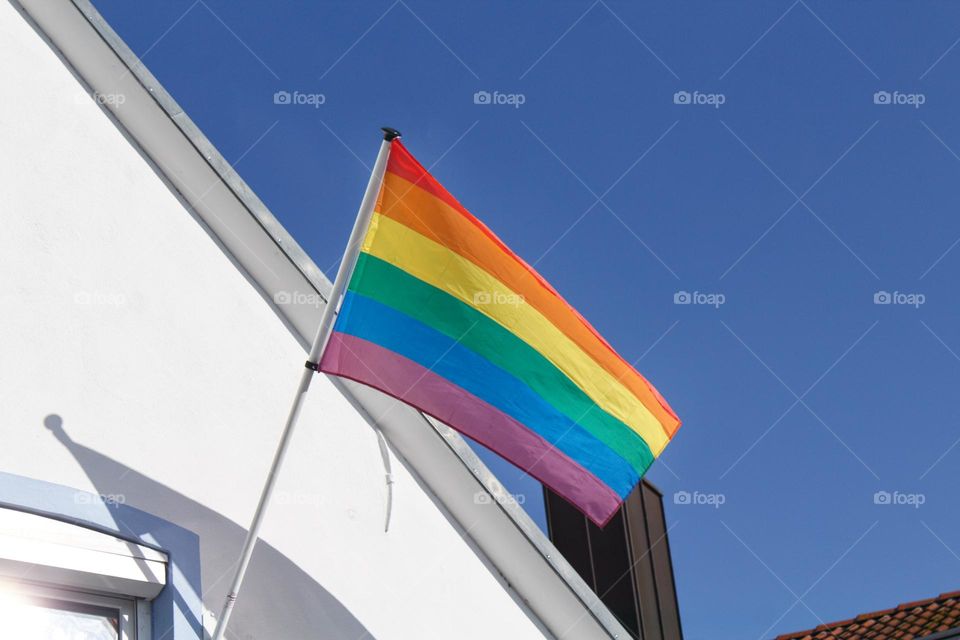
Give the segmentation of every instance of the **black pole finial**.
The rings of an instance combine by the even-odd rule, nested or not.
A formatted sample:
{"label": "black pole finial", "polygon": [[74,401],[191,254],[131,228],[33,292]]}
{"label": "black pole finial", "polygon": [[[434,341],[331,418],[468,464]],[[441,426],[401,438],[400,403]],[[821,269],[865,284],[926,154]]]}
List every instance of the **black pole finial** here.
{"label": "black pole finial", "polygon": [[390,127],[381,127],[381,129],[384,133],[384,140],[391,141],[395,139],[400,138],[402,134],[397,130]]}

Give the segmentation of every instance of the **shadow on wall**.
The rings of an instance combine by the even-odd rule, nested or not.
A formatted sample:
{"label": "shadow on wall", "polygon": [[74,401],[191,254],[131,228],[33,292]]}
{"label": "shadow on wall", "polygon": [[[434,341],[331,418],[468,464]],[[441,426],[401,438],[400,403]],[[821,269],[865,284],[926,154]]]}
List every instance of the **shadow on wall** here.
{"label": "shadow on wall", "polygon": [[[131,505],[199,535],[203,602],[214,614],[218,614],[235,569],[235,564],[247,531],[218,513],[84,445],[72,440],[64,428],[62,419],[54,414],[44,419],[44,425],[75,458],[113,514],[119,530],[162,548],[166,547],[162,531],[145,531],[142,523],[130,520],[116,504]],[[320,629],[324,637],[360,640],[373,637],[359,621],[331,594],[288,558],[267,543],[260,541],[256,547],[228,631],[229,640],[296,639],[315,637]],[[164,630],[154,628],[154,639],[164,638]]]}

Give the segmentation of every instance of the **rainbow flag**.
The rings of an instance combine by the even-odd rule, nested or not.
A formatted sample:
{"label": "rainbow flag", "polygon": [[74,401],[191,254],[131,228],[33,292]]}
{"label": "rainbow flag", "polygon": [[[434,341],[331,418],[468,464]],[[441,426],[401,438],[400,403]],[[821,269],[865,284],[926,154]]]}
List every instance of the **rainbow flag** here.
{"label": "rainbow flag", "polygon": [[596,332],[546,281],[448,193],[407,150],[397,138],[391,146],[374,213],[331,336],[320,362],[320,370],[366,384],[402,400],[488,447],[550,487],[603,527],[677,431],[680,421],[661,395]]}

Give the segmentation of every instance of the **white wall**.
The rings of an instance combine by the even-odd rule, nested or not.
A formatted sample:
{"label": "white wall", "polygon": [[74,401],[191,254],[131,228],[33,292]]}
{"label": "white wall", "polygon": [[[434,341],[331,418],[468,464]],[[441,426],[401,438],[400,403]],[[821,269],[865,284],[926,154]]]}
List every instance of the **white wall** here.
{"label": "white wall", "polygon": [[[305,354],[271,308],[18,12],[5,0],[0,5],[0,393],[0,470],[104,494],[118,494],[128,503],[200,534],[205,607],[218,612],[244,531],[251,517]],[[264,540],[278,552],[258,552],[231,626],[236,638],[356,637],[366,631],[375,638],[529,638],[543,635],[404,466],[395,459],[394,512],[389,534],[383,531],[386,491],[376,435],[324,377],[317,377],[263,531]],[[43,419],[53,413],[63,418],[63,430],[46,429]]]}

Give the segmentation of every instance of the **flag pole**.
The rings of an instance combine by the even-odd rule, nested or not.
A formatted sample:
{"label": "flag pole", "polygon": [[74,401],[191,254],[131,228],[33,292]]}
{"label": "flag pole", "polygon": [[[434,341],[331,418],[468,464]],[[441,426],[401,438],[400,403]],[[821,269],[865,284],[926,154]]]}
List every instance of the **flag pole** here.
{"label": "flag pole", "polygon": [[363,238],[373,214],[390,150],[390,143],[402,134],[394,129],[383,127],[383,140],[342,259],[340,264],[303,372],[285,426],[238,561],[237,569],[222,608],[212,640],[223,640],[228,622],[259,536],[259,531],[271,497],[295,427],[314,373],[319,370],[319,360],[329,339],[340,300],[355,266]]}

